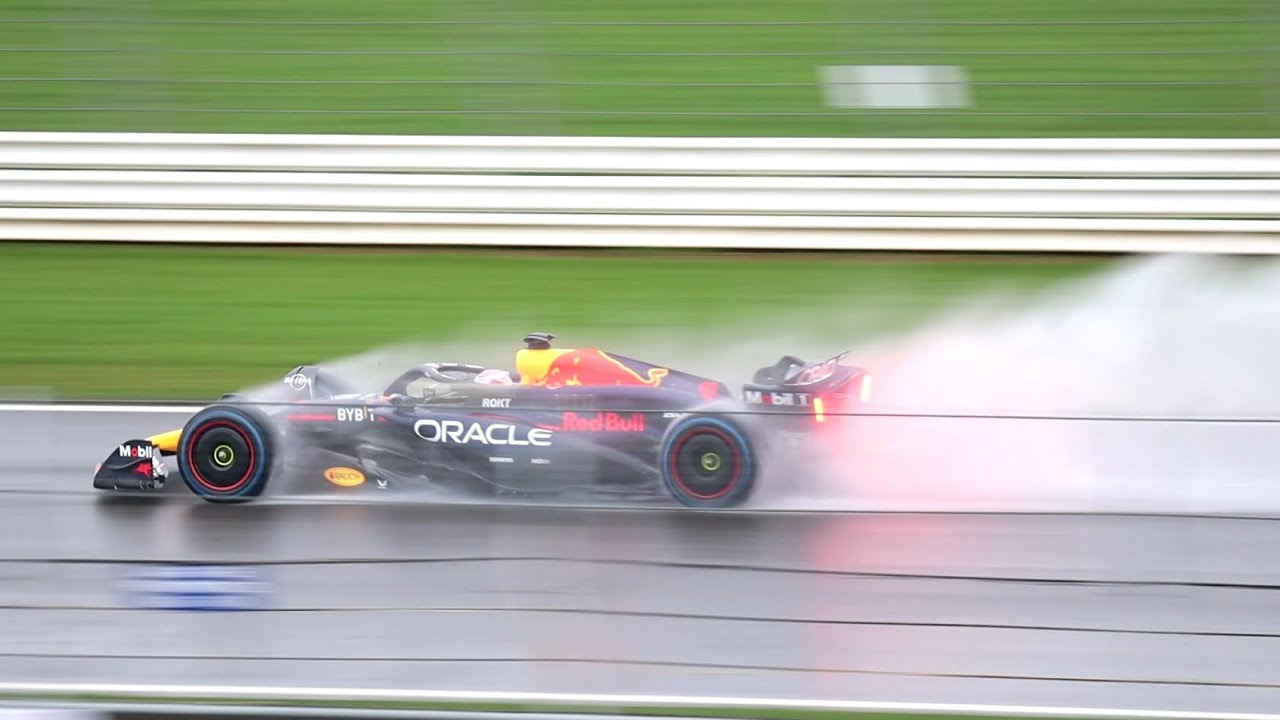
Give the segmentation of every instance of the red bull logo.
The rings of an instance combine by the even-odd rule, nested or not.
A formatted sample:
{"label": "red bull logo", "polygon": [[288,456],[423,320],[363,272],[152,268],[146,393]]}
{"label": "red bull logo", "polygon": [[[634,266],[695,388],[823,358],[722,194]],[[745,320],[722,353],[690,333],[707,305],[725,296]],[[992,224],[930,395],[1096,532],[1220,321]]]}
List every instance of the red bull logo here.
{"label": "red bull logo", "polygon": [[562,432],[643,432],[645,428],[645,413],[632,413],[624,415],[612,412],[603,412],[590,415],[582,415],[572,412],[565,412],[562,417]]}
{"label": "red bull logo", "polygon": [[649,368],[642,374],[629,367],[619,360],[599,350],[565,350],[548,363],[546,374],[540,384],[550,388],[581,386],[641,386],[658,387],[670,371],[665,368]]}

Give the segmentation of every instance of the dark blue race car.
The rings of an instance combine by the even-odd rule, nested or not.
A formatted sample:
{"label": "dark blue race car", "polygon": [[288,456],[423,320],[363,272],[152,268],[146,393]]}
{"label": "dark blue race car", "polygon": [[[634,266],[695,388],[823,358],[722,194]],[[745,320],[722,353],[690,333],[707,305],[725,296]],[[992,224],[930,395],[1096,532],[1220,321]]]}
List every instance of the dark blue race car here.
{"label": "dark blue race car", "polygon": [[426,362],[407,369],[380,393],[358,393],[342,378],[320,366],[298,366],[265,393],[252,397],[229,395],[195,413],[181,429],[120,444],[95,471],[94,488],[117,491],[162,490],[169,473],[164,457],[174,457],[178,474],[192,492],[210,502],[242,502],[261,495],[273,480],[315,489],[356,492],[438,488],[487,495],[539,496],[580,490],[631,497],[664,494],[690,507],[722,508],[740,505],[753,494],[768,458],[869,398],[871,377],[864,369],[843,364],[844,353],[812,365],[790,355],[758,371],[737,397],[721,382],[594,349],[552,347],[553,334],[533,333],[525,337],[512,371],[466,364]]}

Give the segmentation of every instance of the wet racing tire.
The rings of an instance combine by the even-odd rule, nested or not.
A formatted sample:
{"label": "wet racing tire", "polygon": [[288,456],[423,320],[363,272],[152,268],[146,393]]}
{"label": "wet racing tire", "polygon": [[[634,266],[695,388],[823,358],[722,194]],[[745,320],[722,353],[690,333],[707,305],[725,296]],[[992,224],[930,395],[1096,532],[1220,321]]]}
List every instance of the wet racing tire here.
{"label": "wet racing tire", "polygon": [[733,423],[715,416],[691,416],[675,423],[668,431],[660,449],[660,472],[664,485],[673,497],[683,505],[696,508],[718,509],[737,506],[748,498],[754,488],[756,465],[754,450],[745,433]]}
{"label": "wet racing tire", "polygon": [[183,481],[194,494],[209,502],[245,502],[261,494],[267,484],[274,459],[274,438],[271,426],[263,413],[252,408],[223,405],[212,405],[196,413],[184,426],[177,449],[177,465]]}

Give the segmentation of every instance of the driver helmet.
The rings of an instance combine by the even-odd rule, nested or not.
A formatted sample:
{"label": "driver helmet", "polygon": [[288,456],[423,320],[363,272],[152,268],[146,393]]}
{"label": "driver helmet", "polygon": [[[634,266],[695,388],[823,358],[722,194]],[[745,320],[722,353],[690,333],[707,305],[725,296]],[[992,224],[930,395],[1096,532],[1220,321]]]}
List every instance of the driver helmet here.
{"label": "driver helmet", "polygon": [[510,372],[499,369],[486,369],[477,374],[475,381],[482,384],[505,385],[511,385],[515,384]]}

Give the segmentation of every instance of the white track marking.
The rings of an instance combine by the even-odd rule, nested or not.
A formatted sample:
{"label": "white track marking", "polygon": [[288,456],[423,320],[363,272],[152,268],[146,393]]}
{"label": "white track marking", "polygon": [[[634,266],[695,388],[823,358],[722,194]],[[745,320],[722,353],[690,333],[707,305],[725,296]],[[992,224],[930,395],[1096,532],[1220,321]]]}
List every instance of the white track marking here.
{"label": "white track marking", "polygon": [[0,413],[9,412],[89,413],[137,413],[160,414],[189,414],[201,409],[203,405],[178,406],[174,405],[132,405],[84,404],[0,403]]}
{"label": "white track marking", "polygon": [[720,708],[760,709],[775,708],[836,711],[963,715],[985,715],[1068,718],[1138,718],[1154,720],[1280,720],[1280,714],[1040,706],[801,699],[570,693],[456,691],[360,688],[332,688],[84,683],[36,683],[0,682],[0,694],[36,696],[87,694],[134,699],[198,698],[209,699],[320,701],[403,701],[569,705],[615,709],[619,707]]}

